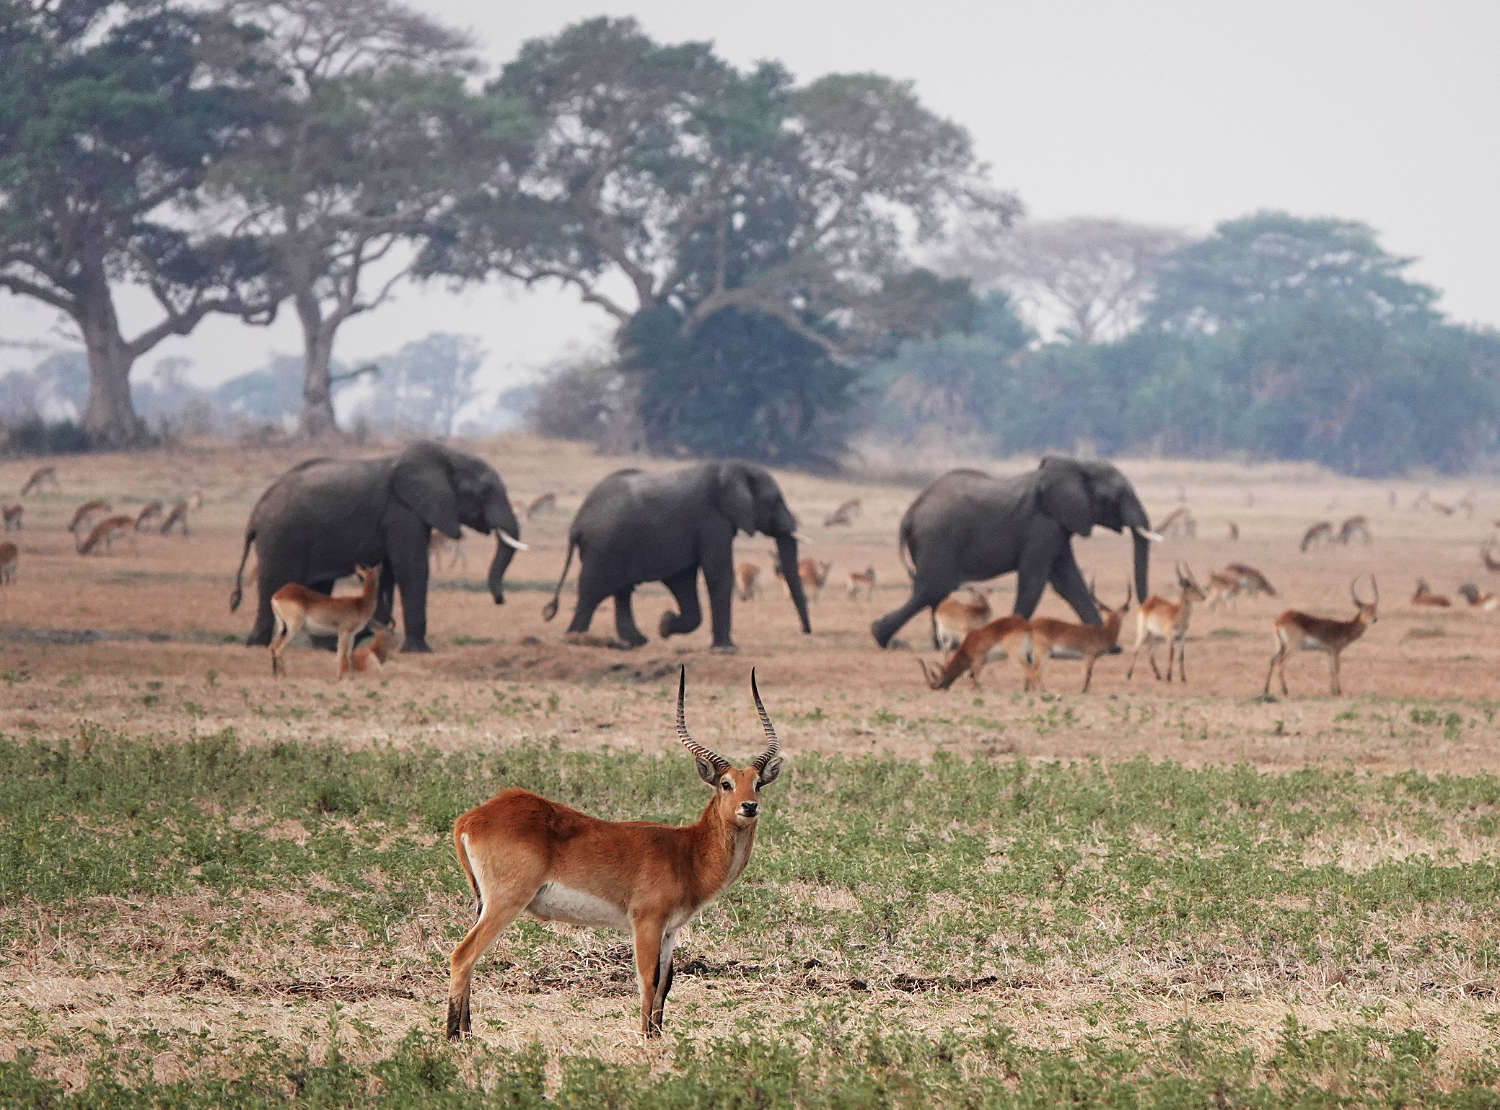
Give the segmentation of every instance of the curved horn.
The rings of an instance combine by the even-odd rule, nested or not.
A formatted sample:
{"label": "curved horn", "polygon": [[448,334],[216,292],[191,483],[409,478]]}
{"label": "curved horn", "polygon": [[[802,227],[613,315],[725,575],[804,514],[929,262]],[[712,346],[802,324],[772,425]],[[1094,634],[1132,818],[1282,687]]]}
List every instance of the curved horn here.
{"label": "curved horn", "polygon": [[1378,604],[1379,596],[1378,587],[1379,586],[1372,571],[1370,574],[1373,594],[1372,604]]}
{"label": "curved horn", "polygon": [[698,743],[692,738],[686,727],[684,707],[685,699],[685,665],[681,665],[676,718],[676,728],[679,740],[691,753],[714,764],[716,773],[731,765],[728,760]]}
{"label": "curved horn", "polygon": [[506,544],[516,550],[521,551],[529,550],[529,546],[507,532],[503,529],[496,528],[496,533],[499,539]]}
{"label": "curved horn", "polygon": [[777,755],[780,745],[777,735],[759,694],[754,668],[752,668],[751,682],[753,698],[768,742],[766,749],[751,762],[758,772],[764,771],[768,763]]}

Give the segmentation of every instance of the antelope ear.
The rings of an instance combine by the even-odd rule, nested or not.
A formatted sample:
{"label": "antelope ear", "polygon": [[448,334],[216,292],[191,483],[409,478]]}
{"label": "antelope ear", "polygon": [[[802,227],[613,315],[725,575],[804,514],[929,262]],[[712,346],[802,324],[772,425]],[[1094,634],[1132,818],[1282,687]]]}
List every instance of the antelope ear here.
{"label": "antelope ear", "polygon": [[710,786],[717,786],[719,775],[718,766],[711,760],[702,756],[696,756],[695,764],[701,779]]}
{"label": "antelope ear", "polygon": [[757,781],[757,789],[769,784],[777,778],[780,772],[783,761],[782,757],[778,756],[768,762],[766,766],[759,774]]}

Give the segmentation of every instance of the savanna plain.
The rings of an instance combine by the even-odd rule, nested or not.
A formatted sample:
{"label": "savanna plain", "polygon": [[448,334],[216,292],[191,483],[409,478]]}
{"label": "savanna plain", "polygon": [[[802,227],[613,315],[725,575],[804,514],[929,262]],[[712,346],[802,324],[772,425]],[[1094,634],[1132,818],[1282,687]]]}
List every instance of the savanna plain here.
{"label": "savanna plain", "polygon": [[[1500,1105],[1500,723],[1495,722],[1500,613],[1412,606],[1416,578],[1451,596],[1460,581],[1500,590],[1478,553],[1500,515],[1500,487],[1485,481],[1358,482],[1306,467],[1116,460],[1156,519],[1188,505],[1198,530],[1155,547],[1151,581],[1167,594],[1179,559],[1202,580],[1230,560],[1258,566],[1279,593],[1193,611],[1185,684],[1155,682],[1145,662],[1125,681],[1135,616],[1083,695],[1079,662],[1048,662],[1046,695],[1022,693],[1017,669],[1000,661],[943,693],[927,689],[915,662],[937,659],[920,616],[891,651],[876,649],[868,625],[906,597],[895,528],[933,466],[870,467],[858,482],[777,472],[815,558],[833,563],[806,637],[777,582],[733,609],[738,655],[710,654],[707,629],[628,652],[611,650],[608,601],[586,643],[565,640],[576,563],[554,623],[539,615],[562,565],[569,519],[590,486],[617,466],[671,463],[602,457],[566,443],[515,437],[462,445],[495,465],[519,508],[550,490],[559,510],[527,520],[500,607],[482,586],[493,539],[468,536],[460,564],[437,568],[428,611],[433,655],[396,655],[382,671],[335,683],[333,655],[297,645],[275,681],[266,649],[242,646],[253,614],[227,606],[250,505],[274,477],[311,451],[199,445],[152,453],[0,462],[0,496],[11,501],[38,460],[56,463],[60,488],[28,496],[15,580],[0,590],[0,1105],[533,1105],[609,1106]],[[500,936],[475,974],[473,1039],[444,1041],[448,953],[473,921],[474,906],[448,840],[453,818],[505,786],[523,786],[606,818],[691,821],[708,797],[672,730],[677,670],[688,666],[688,722],[698,740],[742,760],[761,747],[748,678],[753,664],[788,761],[766,794],[755,853],[743,877],[683,931],[663,1039],[642,1041],[628,936],[520,919]],[[1288,607],[1348,619],[1350,578],[1375,573],[1380,618],[1343,656],[1343,697],[1331,697],[1323,657],[1299,654],[1287,666],[1291,697],[1261,700],[1276,614]],[[203,490],[188,536],[143,533],[104,556],[79,556],[65,527],[79,502],[103,496],[120,511]],[[1074,548],[1105,602],[1124,596],[1130,540],[1101,530]],[[1308,524],[1366,514],[1374,542],[1297,550]],[[650,585],[635,600],[646,630],[671,598]],[[875,568],[874,599],[849,597],[847,571]],[[863,510],[849,527],[823,527],[824,515],[854,496]],[[771,570],[764,539],[740,537],[737,556]],[[1473,514],[1412,507],[1470,496]],[[990,603],[1007,612],[1014,579],[998,580]],[[984,465],[999,474],[1035,466],[1021,459]],[[1050,591],[1041,613],[1072,616]]]}

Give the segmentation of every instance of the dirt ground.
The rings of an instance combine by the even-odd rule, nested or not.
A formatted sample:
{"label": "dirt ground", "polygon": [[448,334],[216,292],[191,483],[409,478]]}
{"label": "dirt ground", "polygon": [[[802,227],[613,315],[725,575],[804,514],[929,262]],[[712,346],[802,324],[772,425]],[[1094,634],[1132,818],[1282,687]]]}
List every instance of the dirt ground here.
{"label": "dirt ground", "polygon": [[[331,655],[298,649],[288,654],[290,677],[278,691],[265,650],[241,646],[253,618],[253,583],[238,614],[227,607],[248,511],[266,485],[309,451],[221,446],[0,463],[0,498],[10,502],[38,461],[55,463],[61,488],[28,496],[16,579],[0,592],[0,672],[27,679],[0,684],[0,730],[67,729],[79,716],[141,732],[182,718],[171,692],[192,698],[200,729],[233,724],[249,739],[310,730],[348,743],[413,741],[459,746],[494,733],[492,684],[558,697],[554,734],[563,744],[655,747],[671,743],[669,686],[679,663],[687,663],[700,728],[730,747],[757,734],[744,685],[753,664],[773,712],[800,723],[783,731],[788,748],[920,755],[939,748],[1065,758],[1146,754],[1190,763],[1246,761],[1269,769],[1337,759],[1375,770],[1497,770],[1500,753],[1471,728],[1456,736],[1408,728],[1399,699],[1455,699],[1484,714],[1500,659],[1500,613],[1415,607],[1409,602],[1418,576],[1448,595],[1463,581],[1500,590],[1478,553],[1500,519],[1500,486],[1478,483],[1365,482],[1333,477],[1314,468],[1119,460],[1156,520],[1185,504],[1197,519],[1196,538],[1172,538],[1155,547],[1152,586],[1170,588],[1174,560],[1184,560],[1201,580],[1228,561],[1248,562],[1265,572],[1279,594],[1193,612],[1186,687],[1154,682],[1143,658],[1131,683],[1124,680],[1135,617],[1121,635],[1127,654],[1100,660],[1090,695],[1079,695],[1080,663],[1055,659],[1045,671],[1055,701],[1020,695],[1017,669],[992,662],[977,693],[965,678],[946,694],[925,689],[914,659],[935,660],[923,615],[900,633],[908,648],[881,652],[870,637],[869,622],[904,599],[906,581],[895,547],[896,524],[922,482],[848,482],[784,473],[777,475],[811,542],[804,554],[832,562],[827,588],[811,605],[812,636],[802,636],[781,585],[771,578],[757,600],[734,605],[735,656],[711,654],[708,629],[625,653],[603,646],[614,625],[609,601],[594,616],[595,645],[564,642],[576,566],[553,623],[540,616],[562,564],[570,517],[592,484],[620,465],[664,468],[661,461],[602,457],[576,445],[519,436],[466,445],[497,467],[519,510],[542,492],[555,492],[558,508],[522,523],[529,549],[511,563],[506,604],[497,608],[481,587],[493,540],[467,534],[459,567],[436,570],[429,608],[430,656],[396,655],[380,679],[408,689],[431,708],[404,721],[269,719],[253,707],[330,687]],[[1325,657],[1301,655],[1288,664],[1291,699],[1257,703],[1272,650],[1271,620],[1287,606],[1341,618],[1351,616],[1350,578],[1374,572],[1382,590],[1379,621],[1344,656],[1342,698],[1329,698]],[[105,555],[78,556],[66,526],[77,504],[101,496],[126,513],[157,497],[170,502],[196,488],[204,495],[187,536],[146,533]],[[1129,571],[1129,539],[1101,530],[1074,548],[1106,601],[1123,594]],[[1374,543],[1298,550],[1309,523],[1367,514]],[[649,631],[671,598],[651,584],[636,594],[639,623]],[[877,573],[874,600],[848,596],[847,572],[869,566]],[[736,556],[771,572],[768,542],[741,536]],[[849,527],[822,527],[825,514],[855,496],[863,510]],[[995,612],[1009,611],[1014,576],[992,583]],[[165,687],[157,709],[126,693],[152,681]],[[1003,731],[955,722],[978,705]],[[1473,502],[1474,512],[1418,508],[1425,494],[1438,503]],[[1073,616],[1049,590],[1040,613]],[[1033,460],[988,465],[994,473],[1016,473]]]}

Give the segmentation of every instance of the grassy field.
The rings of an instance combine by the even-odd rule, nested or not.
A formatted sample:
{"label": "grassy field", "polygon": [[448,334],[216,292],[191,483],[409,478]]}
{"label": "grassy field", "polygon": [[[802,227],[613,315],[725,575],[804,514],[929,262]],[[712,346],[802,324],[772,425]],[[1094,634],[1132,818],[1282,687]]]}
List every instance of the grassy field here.
{"label": "grassy field", "polygon": [[[806,638],[777,593],[735,607],[737,656],[710,655],[706,630],[627,653],[571,642],[538,615],[562,562],[568,518],[594,480],[625,462],[521,437],[476,446],[505,476],[517,504],[554,489],[562,511],[527,523],[502,609],[481,592],[485,541],[469,537],[464,568],[440,574],[429,614],[434,656],[399,657],[375,679],[334,684],[331,655],[294,649],[286,681],[272,681],[266,651],[238,646],[251,618],[226,606],[249,504],[299,454],[222,448],[57,462],[64,491],[29,499],[17,579],[0,598],[0,1105],[447,1105],[706,1106],[1403,1105],[1500,1106],[1500,733],[1495,721],[1500,614],[1415,609],[1407,602],[1417,575],[1445,593],[1463,580],[1494,588],[1476,553],[1500,507],[1500,489],[1475,484],[1473,519],[1411,510],[1423,484],[1367,485],[1300,469],[1122,462],[1153,514],[1189,503],[1199,534],[1158,551],[1154,582],[1184,558],[1200,576],[1233,558],[1260,566],[1282,595],[1194,616],[1186,688],[1124,678],[1126,657],[1104,658],[1085,697],[1077,663],[1053,661],[1046,696],[1019,693],[1016,669],[993,664],[979,688],[927,691],[915,665],[926,627],[913,621],[905,650],[876,650],[868,622],[903,598],[894,528],[916,485],[779,477],[835,578],[873,564],[881,585],[872,603],[825,590]],[[689,666],[689,723],[700,740],[738,758],[760,748],[747,674],[755,664],[788,761],[767,794],[756,852],[744,877],[684,931],[663,1040],[641,1041],[628,937],[518,920],[478,965],[472,1042],[443,1041],[448,952],[472,922],[473,905],[447,839],[454,816],[505,786],[520,785],[607,817],[691,821],[707,794],[671,733],[676,669]],[[1380,578],[1381,619],[1344,657],[1345,698],[1329,698],[1321,659],[1292,661],[1292,698],[1260,702],[1274,615],[1287,605],[1347,617],[1349,577],[1369,570]],[[138,550],[82,559],[63,528],[78,502],[102,495],[123,506],[204,490],[191,537],[140,536]],[[1124,591],[1129,542],[1106,532],[1075,547],[1106,599]],[[1298,553],[1308,523],[1367,513],[1375,544]],[[851,495],[865,502],[854,528],[820,529],[822,515]],[[12,500],[31,465],[0,465],[0,497]],[[670,599],[652,587],[638,599],[643,628]],[[1432,498],[1455,503],[1469,487],[1435,485]],[[741,553],[766,565],[763,541],[748,539]],[[612,626],[607,604],[594,619],[600,642]]]}

